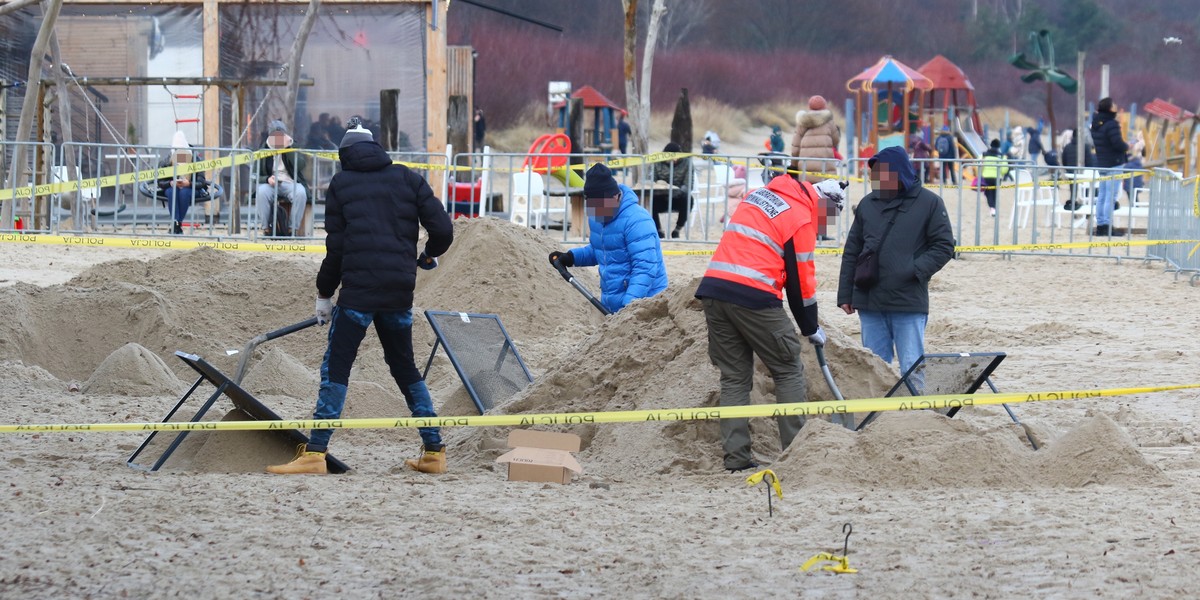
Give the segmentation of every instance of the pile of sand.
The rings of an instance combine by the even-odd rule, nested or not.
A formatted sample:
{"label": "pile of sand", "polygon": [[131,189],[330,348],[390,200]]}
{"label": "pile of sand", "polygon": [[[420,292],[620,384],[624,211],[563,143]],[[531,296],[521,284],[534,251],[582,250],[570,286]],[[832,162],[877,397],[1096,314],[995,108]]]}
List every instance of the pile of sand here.
{"label": "pile of sand", "polygon": [[179,394],[185,386],[182,382],[167,366],[163,359],[138,343],[130,342],[109,354],[82,386],[82,391],[86,394],[107,394],[131,396],[158,396]]}
{"label": "pile of sand", "polygon": [[271,347],[264,352],[262,358],[252,363],[241,383],[241,387],[254,395],[271,395],[286,396],[297,399],[308,398],[315,398],[320,379],[316,371],[310,368],[283,350]]}
{"label": "pile of sand", "polygon": [[823,421],[811,421],[772,468],[789,485],[825,489],[863,488],[902,489],[1067,487],[1092,485],[1133,486],[1161,485],[1167,482],[1164,473],[1144,459],[1131,438],[1105,415],[1091,417],[1035,453],[1026,443],[1020,426],[1002,421],[983,429],[962,418],[948,418],[932,411],[885,413],[863,431],[856,433]]}
{"label": "pile of sand", "polygon": [[[61,379],[85,379],[117,346],[133,340],[163,358],[176,374],[191,375],[188,367],[171,356],[177,349],[200,355],[230,373],[236,359],[226,359],[224,349],[239,348],[256,335],[305,319],[312,312],[312,282],[315,276],[315,266],[301,261],[263,256],[242,257],[210,249],[174,253],[147,261],[121,260],[94,266],[64,284],[41,287],[20,284],[0,289],[0,310],[10,317],[0,322],[0,359],[18,360],[43,367]],[[322,352],[305,331],[294,338],[308,340],[287,349],[307,362]]]}
{"label": "pile of sand", "polygon": [[[549,371],[511,401],[496,407],[495,413],[583,412],[709,406],[718,402],[719,375],[707,355],[707,327],[699,302],[693,297],[699,279],[684,284],[676,283],[655,298],[638,300],[607,320]],[[720,470],[722,462],[718,424],[714,422],[622,423],[599,426],[584,425],[566,428],[584,438],[581,461],[594,473],[658,473]],[[835,328],[828,331],[827,359],[836,366],[835,379],[846,398],[881,397],[895,381],[896,374],[874,356],[862,350],[847,336]],[[506,432],[495,428],[453,433],[457,452],[484,461],[494,458]],[[780,452],[777,429],[772,420],[754,420],[755,452],[770,459]],[[805,348],[803,355],[810,401],[832,399],[811,349]],[[773,386],[765,368],[759,363],[751,398],[754,403],[774,402]]]}
{"label": "pile of sand", "polygon": [[[438,269],[419,272],[415,303],[422,309],[497,314],[527,363],[536,373],[548,368],[583,336],[592,333],[604,318],[581,294],[568,284],[548,262],[548,253],[562,248],[551,240],[531,229],[493,218],[455,220],[455,240],[449,251],[441,258]],[[594,293],[599,294],[597,269],[593,268],[573,268],[571,273]]]}

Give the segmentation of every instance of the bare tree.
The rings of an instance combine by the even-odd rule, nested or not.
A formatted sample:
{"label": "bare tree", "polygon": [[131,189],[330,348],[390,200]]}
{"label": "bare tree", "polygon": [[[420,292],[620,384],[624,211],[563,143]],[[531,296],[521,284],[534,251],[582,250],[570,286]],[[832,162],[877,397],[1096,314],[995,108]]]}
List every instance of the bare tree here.
{"label": "bare tree", "polygon": [[314,24],[320,8],[321,0],[310,0],[307,12],[291,48],[290,54],[286,64],[288,77],[284,106],[285,110],[285,122],[288,130],[297,136],[301,135],[295,129],[295,116],[300,76],[301,77],[300,64],[306,43]]}
{"label": "bare tree", "polygon": [[637,10],[638,0],[622,0],[625,14],[624,69],[626,96],[626,101],[631,118],[631,127],[635,153],[646,153],[649,145],[650,105],[651,78],[654,53],[663,16],[666,11],[665,0],[654,0],[647,32],[645,46],[643,52],[640,83],[635,72],[637,40]]}
{"label": "bare tree", "polygon": [[[53,30],[64,0],[44,0],[44,16],[31,52],[23,102],[15,142],[27,142],[32,129],[33,122],[41,108],[38,104],[38,100],[43,64]],[[13,174],[14,187],[21,187],[24,183],[24,173],[25,147],[18,143],[13,150],[13,158],[10,172]],[[12,227],[15,198],[9,201],[0,201],[0,227]]]}
{"label": "bare tree", "polygon": [[714,13],[714,6],[711,0],[670,0],[671,7],[664,16],[658,45],[665,50],[679,45],[687,39],[697,28],[702,26],[710,20]]}

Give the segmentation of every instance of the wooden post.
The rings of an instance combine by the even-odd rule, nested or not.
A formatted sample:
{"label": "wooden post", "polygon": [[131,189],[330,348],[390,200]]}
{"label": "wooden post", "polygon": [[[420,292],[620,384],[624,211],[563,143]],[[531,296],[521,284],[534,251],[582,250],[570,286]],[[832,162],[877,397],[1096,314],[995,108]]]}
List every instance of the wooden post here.
{"label": "wooden post", "polygon": [[[220,54],[219,49],[219,12],[217,0],[204,0],[202,21],[203,51],[203,77],[219,77]],[[203,98],[203,145],[209,147],[220,147],[220,88],[212,86],[205,86]]]}
{"label": "wooden post", "polygon": [[388,151],[399,151],[399,139],[398,108],[400,89],[381,89],[380,94],[380,110],[381,138],[378,142]]}
{"label": "wooden post", "polygon": [[[450,95],[449,100],[448,131],[448,142],[455,148],[470,148],[470,142],[469,135],[472,116],[468,98],[464,95]],[[470,160],[465,157],[459,160],[455,163],[460,166],[470,166]],[[471,150],[481,152],[482,148]]]}
{"label": "wooden post", "polygon": [[671,127],[670,141],[677,143],[681,148],[683,152],[693,152],[693,125],[687,88],[682,88],[681,93],[676,105]]}
{"label": "wooden post", "polygon": [[[15,141],[20,142],[28,141],[32,127],[32,121],[40,114],[41,86],[41,77],[42,65],[48,48],[50,37],[61,8],[63,0],[46,0],[45,13],[31,52],[27,77],[25,95]],[[24,182],[23,178],[25,154],[23,145],[17,143],[13,152],[12,170],[14,187],[21,187]],[[13,227],[13,212],[15,200],[0,203],[0,230]]]}
{"label": "wooden post", "polygon": [[[568,124],[567,133],[570,141],[572,154],[581,152],[583,147],[582,140],[582,133],[584,106],[582,98],[570,98],[568,105]],[[570,164],[582,164],[582,158],[578,157],[574,157],[569,160]]]}
{"label": "wooden post", "polygon": [[[431,3],[426,6],[427,23],[441,23],[440,28],[426,32],[426,130],[424,138],[426,151],[432,153],[444,153],[447,141],[447,129],[448,101],[447,93],[446,42],[445,12],[447,3]],[[441,13],[435,16],[435,9]]]}

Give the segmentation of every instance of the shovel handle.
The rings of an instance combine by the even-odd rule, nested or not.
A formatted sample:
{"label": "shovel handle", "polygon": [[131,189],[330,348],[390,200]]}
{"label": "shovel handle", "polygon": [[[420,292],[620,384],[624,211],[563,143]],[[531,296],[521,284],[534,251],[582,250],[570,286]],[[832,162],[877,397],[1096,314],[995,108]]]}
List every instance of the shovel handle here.
{"label": "shovel handle", "polygon": [[567,269],[559,260],[554,260],[553,265],[563,278],[583,295],[596,308],[602,312],[605,316],[613,314],[598,299],[571,275]]}
{"label": "shovel handle", "polygon": [[274,331],[263,334],[263,341],[267,341],[275,339],[307,328],[316,325],[317,321],[316,317],[310,317],[309,319],[284,327]]}

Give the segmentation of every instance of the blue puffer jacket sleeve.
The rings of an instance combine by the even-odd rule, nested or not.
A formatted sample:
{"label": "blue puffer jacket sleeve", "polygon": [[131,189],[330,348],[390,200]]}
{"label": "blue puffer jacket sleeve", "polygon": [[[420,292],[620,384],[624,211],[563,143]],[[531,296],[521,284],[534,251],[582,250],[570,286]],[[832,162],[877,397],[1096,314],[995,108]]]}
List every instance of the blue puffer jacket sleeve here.
{"label": "blue puffer jacket sleeve", "polygon": [[590,232],[589,245],[571,250],[576,266],[584,267],[595,265],[599,267],[601,282],[601,303],[612,312],[616,312],[633,300],[656,295],[667,288],[667,277],[660,242],[650,214],[639,204],[636,194],[626,186],[621,186],[622,198],[616,216],[605,221],[589,217]]}
{"label": "blue puffer jacket sleeve", "polygon": [[[630,272],[624,295],[620,299],[620,307],[624,306],[636,299],[655,295],[666,288],[665,266],[657,231],[653,224],[652,218],[630,218],[625,221],[624,233],[625,243],[630,261]],[[639,205],[635,204],[629,211],[637,210],[649,217],[648,213]]]}

